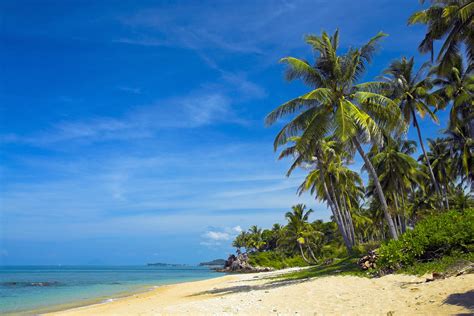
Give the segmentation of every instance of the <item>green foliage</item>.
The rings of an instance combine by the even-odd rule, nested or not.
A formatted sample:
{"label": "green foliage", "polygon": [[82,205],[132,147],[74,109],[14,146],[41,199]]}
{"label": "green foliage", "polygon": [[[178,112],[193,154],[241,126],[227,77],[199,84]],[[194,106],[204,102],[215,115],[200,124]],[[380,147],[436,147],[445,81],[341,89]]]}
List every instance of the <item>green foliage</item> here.
{"label": "green foliage", "polygon": [[323,246],[321,251],[322,257],[323,259],[336,258],[340,258],[345,257],[347,256],[347,252],[345,247],[341,245],[332,243],[331,244],[327,244]]}
{"label": "green foliage", "polygon": [[357,264],[358,257],[353,256],[351,257],[345,257],[341,259],[337,259],[333,262],[329,264],[321,264],[310,268],[295,272],[288,273],[283,275],[278,278],[289,280],[294,280],[333,275],[351,275],[367,277],[370,275],[363,271],[362,271]]}
{"label": "green foliage", "polygon": [[378,254],[379,257],[378,262],[379,269],[397,269],[415,264],[417,262],[427,262],[450,254],[456,251],[465,252],[473,251],[474,229],[474,209],[470,209],[463,212],[451,211],[436,215],[429,216],[418,223],[414,230],[406,232],[397,240],[391,240],[380,247]]}
{"label": "green foliage", "polygon": [[265,252],[257,252],[249,254],[249,263],[254,266],[267,267],[275,268],[276,269],[280,269],[292,267],[300,267],[309,265],[302,259],[302,257],[298,255],[294,256],[287,256],[280,252],[274,251],[267,251]]}
{"label": "green foliage", "polygon": [[440,273],[448,271],[453,267],[465,265],[470,263],[474,261],[474,252],[464,253],[454,251],[451,255],[443,257],[437,260],[426,262],[417,262],[412,265],[405,267],[396,272],[400,273],[414,275],[424,275],[424,274],[436,272]]}

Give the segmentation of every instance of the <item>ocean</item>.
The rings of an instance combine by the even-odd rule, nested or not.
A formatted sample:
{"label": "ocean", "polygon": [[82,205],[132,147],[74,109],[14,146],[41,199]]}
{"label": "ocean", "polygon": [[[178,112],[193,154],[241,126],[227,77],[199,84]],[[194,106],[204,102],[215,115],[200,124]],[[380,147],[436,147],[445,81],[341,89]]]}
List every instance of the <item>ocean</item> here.
{"label": "ocean", "polygon": [[31,315],[41,312],[57,310],[102,302],[133,293],[146,291],[160,285],[212,278],[223,275],[204,267],[180,266],[9,266],[0,268],[0,314]]}

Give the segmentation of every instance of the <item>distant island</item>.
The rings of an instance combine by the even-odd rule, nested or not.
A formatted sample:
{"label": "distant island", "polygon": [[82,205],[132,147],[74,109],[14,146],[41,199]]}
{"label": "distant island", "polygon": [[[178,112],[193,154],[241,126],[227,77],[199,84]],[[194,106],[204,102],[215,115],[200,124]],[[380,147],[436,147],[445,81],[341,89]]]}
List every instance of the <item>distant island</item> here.
{"label": "distant island", "polygon": [[177,264],[161,263],[147,263],[147,266],[153,266],[170,267],[179,267],[188,266],[185,264]]}
{"label": "distant island", "polygon": [[226,262],[226,260],[222,259],[217,259],[207,262],[203,262],[198,265],[200,266],[219,266],[223,267]]}

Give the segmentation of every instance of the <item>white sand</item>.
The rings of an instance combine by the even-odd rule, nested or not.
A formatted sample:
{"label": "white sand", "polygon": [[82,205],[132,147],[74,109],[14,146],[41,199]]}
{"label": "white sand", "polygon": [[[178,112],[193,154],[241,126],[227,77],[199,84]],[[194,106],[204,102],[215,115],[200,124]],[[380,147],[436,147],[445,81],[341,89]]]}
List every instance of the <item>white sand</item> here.
{"label": "white sand", "polygon": [[201,315],[229,315],[233,314],[252,315],[406,315],[437,315],[470,314],[474,313],[474,274],[464,275],[426,283],[424,278],[402,275],[391,275],[375,279],[362,278],[349,276],[332,276],[293,281],[283,281],[268,278],[282,272],[269,272],[269,273],[234,275],[201,281],[164,286],[148,292],[116,300],[112,302],[78,308],[50,314],[63,316],[70,315],[159,315],[178,314]]}

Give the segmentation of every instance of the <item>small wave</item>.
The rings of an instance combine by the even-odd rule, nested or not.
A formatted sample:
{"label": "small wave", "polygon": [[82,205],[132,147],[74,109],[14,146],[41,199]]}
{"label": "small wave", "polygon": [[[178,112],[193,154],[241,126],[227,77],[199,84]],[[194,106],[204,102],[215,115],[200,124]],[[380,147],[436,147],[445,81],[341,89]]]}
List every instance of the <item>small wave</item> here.
{"label": "small wave", "polygon": [[16,281],[10,281],[8,282],[2,282],[1,281],[0,286],[9,287],[44,287],[55,286],[60,285],[60,283],[55,281],[34,282]]}
{"label": "small wave", "polygon": [[109,303],[113,302],[117,300],[116,298],[108,298],[110,299],[106,299],[101,302],[102,303]]}

